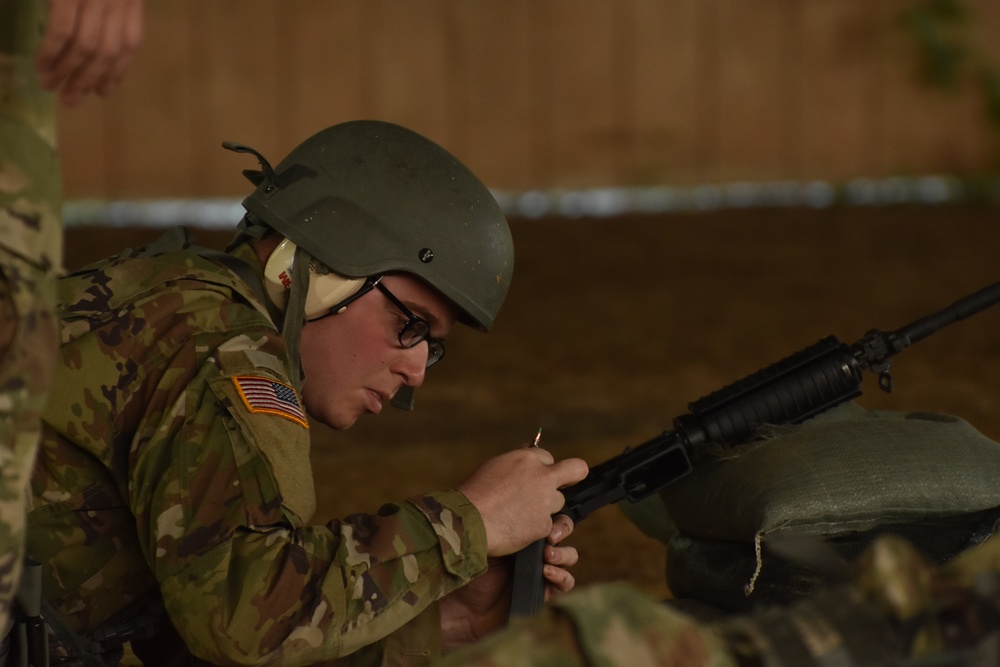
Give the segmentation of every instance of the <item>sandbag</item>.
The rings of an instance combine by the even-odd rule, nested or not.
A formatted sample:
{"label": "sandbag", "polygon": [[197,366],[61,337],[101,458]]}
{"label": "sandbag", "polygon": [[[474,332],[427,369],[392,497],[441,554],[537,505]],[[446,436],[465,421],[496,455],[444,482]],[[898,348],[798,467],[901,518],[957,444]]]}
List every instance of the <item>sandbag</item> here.
{"label": "sandbag", "polygon": [[1000,516],[1000,446],[957,417],[937,414],[865,410],[854,404],[847,404],[801,425],[771,429],[761,441],[724,451],[720,456],[697,463],[693,473],[645,502],[621,508],[644,531],[667,544],[667,582],[675,597],[691,597],[728,610],[743,611],[759,603],[788,603],[830,583],[837,575],[835,569],[769,549],[768,543],[794,536],[821,540],[841,561],[849,561],[877,536],[891,531],[908,539],[932,562],[946,561],[991,535]]}

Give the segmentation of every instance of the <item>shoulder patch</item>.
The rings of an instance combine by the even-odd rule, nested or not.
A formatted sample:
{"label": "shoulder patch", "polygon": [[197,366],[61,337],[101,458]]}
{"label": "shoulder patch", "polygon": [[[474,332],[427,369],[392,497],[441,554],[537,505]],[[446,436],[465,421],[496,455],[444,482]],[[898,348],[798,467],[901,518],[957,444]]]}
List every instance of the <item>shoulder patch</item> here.
{"label": "shoulder patch", "polygon": [[298,423],[304,427],[309,429],[309,424],[294,388],[281,382],[258,376],[236,376],[232,379],[240,396],[248,410],[252,413],[264,413],[277,415]]}

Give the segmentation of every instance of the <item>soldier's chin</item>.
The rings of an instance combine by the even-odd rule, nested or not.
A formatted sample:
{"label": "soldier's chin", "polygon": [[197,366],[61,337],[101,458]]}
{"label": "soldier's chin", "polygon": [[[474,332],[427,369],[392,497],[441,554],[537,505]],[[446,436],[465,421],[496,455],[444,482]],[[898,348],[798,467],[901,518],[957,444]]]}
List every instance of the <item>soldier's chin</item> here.
{"label": "soldier's chin", "polygon": [[337,431],[344,431],[349,429],[356,424],[361,415],[348,420],[340,421],[334,424],[330,427]]}
{"label": "soldier's chin", "polygon": [[317,420],[321,422],[328,427],[336,431],[344,431],[352,427],[357,422],[359,418],[368,413],[364,411],[350,414],[334,414],[317,417]]}

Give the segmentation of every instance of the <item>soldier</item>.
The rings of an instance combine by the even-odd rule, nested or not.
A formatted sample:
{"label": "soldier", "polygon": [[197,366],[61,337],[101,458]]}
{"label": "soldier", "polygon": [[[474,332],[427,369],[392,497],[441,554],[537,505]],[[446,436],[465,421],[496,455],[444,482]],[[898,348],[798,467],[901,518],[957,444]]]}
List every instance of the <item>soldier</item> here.
{"label": "soldier", "polygon": [[[0,638],[9,625],[12,599],[20,577],[27,482],[39,435],[39,421],[58,344],[54,304],[54,275],[61,267],[62,238],[60,222],[61,192],[59,162],[56,148],[55,97],[47,90],[59,90],[64,103],[74,104],[91,91],[104,95],[118,81],[141,40],[141,2],[134,0],[112,3],[57,0],[0,0]],[[50,8],[51,18],[46,27],[46,12]]]}
{"label": "soldier", "polygon": [[253,149],[233,143],[226,147],[258,156],[262,170],[248,173],[257,188],[243,201],[247,213],[226,253],[192,247],[182,231],[70,274],[58,284],[64,336],[32,486],[34,508],[29,517],[28,552],[44,564],[43,591],[55,614],[46,617],[68,653],[112,662],[126,638],[142,661],[155,664],[193,656],[215,664],[310,664],[349,655],[355,664],[424,664],[446,647],[472,642],[507,621],[509,577],[502,558],[545,536],[549,595],[571,589],[575,549],[555,545],[573,530],[568,519],[551,520],[564,501],[559,488],[585,478],[588,466],[578,458],[556,462],[545,449],[521,447],[483,463],[455,489],[432,492],[383,507],[377,512],[310,526],[315,507],[307,415],[336,429],[348,429],[362,414],[378,414],[389,400],[404,405],[444,353],[444,340],[455,322],[488,331],[509,289],[514,253],[507,222],[487,189],[449,153],[412,131],[380,121],[357,121],[334,126],[309,138],[274,168]]}

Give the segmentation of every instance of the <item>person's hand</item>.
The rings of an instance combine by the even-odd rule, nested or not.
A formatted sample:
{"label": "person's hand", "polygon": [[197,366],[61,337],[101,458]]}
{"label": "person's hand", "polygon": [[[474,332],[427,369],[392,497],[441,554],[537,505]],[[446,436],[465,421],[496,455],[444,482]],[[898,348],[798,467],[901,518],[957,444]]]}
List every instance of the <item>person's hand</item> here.
{"label": "person's hand", "polygon": [[[440,604],[443,646],[448,649],[477,642],[488,634],[504,626],[509,618],[512,587],[513,557],[489,558],[487,571],[461,588],[442,598]],[[544,551],[543,575],[546,581],[545,600],[550,600],[553,596],[570,591],[575,584],[575,579],[567,569],[578,561],[577,549],[557,545],[573,531],[573,522],[566,516],[560,515],[554,520],[552,530],[547,538],[548,544]]]}
{"label": "person's hand", "polygon": [[553,527],[547,539],[548,543],[544,550],[544,557],[543,576],[546,581],[544,600],[548,601],[554,596],[568,592],[575,586],[575,579],[567,568],[576,564],[579,558],[577,550],[570,546],[559,546],[560,542],[573,532],[574,525],[571,519],[564,515],[558,515],[553,522]]}
{"label": "person's hand", "polygon": [[588,466],[582,459],[572,458],[556,462],[549,451],[535,447],[523,447],[488,460],[479,466],[458,488],[478,509],[485,525],[489,556],[503,556],[516,552],[534,541],[550,536],[554,527],[552,517],[564,506],[565,499],[559,489],[582,480],[588,472]]}
{"label": "person's hand", "polygon": [[143,0],[49,0],[48,22],[35,61],[36,68],[46,89],[59,91],[61,101],[68,106],[73,106],[92,91],[104,97],[116,86],[142,41],[143,31]]}
{"label": "person's hand", "polygon": [[506,624],[509,614],[511,595],[510,581],[513,568],[511,558],[488,558],[488,570],[465,585],[440,599],[439,604],[442,645],[446,650],[477,642],[483,637]]}

